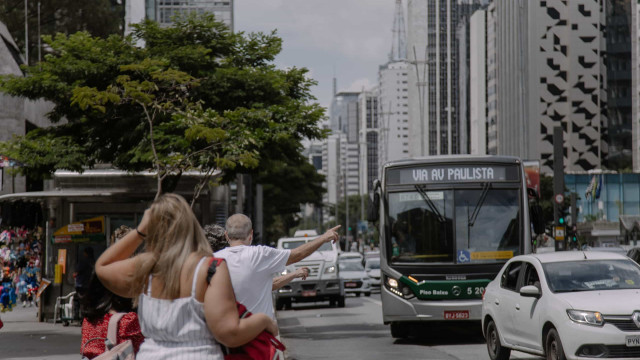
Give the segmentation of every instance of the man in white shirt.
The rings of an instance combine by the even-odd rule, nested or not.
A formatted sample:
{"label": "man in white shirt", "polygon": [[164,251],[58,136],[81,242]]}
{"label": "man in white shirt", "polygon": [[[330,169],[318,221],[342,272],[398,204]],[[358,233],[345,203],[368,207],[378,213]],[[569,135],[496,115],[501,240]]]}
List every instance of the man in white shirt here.
{"label": "man in white shirt", "polygon": [[216,257],[225,259],[228,267],[236,300],[244,305],[253,313],[264,313],[275,319],[271,292],[273,285],[273,274],[284,272],[286,265],[298,262],[310,255],[324,243],[338,240],[338,226],[331,229],[321,236],[292,250],[280,250],[265,246],[250,246],[253,239],[253,233],[251,220],[243,214],[234,214],[227,220],[225,234],[230,246],[215,253]]}

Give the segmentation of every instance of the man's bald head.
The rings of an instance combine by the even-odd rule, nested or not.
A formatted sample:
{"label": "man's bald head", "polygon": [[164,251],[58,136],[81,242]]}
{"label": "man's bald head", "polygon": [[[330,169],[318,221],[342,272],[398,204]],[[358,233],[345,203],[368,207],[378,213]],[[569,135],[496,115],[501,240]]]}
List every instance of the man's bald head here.
{"label": "man's bald head", "polygon": [[252,223],[249,217],[243,214],[235,214],[228,218],[226,225],[226,231],[229,241],[240,240],[247,240],[252,230]]}

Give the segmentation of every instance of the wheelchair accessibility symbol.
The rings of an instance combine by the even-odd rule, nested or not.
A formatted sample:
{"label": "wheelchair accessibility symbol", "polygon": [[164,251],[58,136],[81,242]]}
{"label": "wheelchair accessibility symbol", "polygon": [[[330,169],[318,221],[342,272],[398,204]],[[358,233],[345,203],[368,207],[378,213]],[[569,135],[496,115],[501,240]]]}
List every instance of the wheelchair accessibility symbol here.
{"label": "wheelchair accessibility symbol", "polygon": [[466,263],[470,262],[470,254],[468,251],[462,250],[458,250],[457,257],[458,263]]}

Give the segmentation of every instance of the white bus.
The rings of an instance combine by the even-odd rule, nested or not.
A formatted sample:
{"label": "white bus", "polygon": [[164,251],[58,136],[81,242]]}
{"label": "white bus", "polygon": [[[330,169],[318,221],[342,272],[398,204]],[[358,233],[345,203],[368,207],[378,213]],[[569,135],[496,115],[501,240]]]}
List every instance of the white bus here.
{"label": "white bus", "polygon": [[374,196],[368,220],[379,222],[382,282],[381,297],[384,324],[390,324],[392,336],[398,338],[410,337],[417,330],[416,323],[427,321],[480,321],[481,305],[484,288],[496,275],[504,263],[513,256],[532,252],[532,232],[544,232],[544,225],[539,204],[532,205],[530,210],[529,198],[537,195],[534,190],[527,190],[522,162],[514,157],[480,156],[439,156],[420,159],[412,159],[387,163],[382,168],[382,182],[376,180]]}

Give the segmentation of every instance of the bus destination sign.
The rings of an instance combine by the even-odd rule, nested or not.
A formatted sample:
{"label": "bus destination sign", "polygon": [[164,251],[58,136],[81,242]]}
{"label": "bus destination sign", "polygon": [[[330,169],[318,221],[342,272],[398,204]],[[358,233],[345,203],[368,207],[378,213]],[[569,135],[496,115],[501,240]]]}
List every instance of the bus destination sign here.
{"label": "bus destination sign", "polygon": [[387,184],[391,185],[410,184],[439,183],[480,182],[494,182],[515,181],[519,181],[518,166],[484,165],[435,165],[433,166],[425,166],[406,168],[389,169],[387,172]]}

